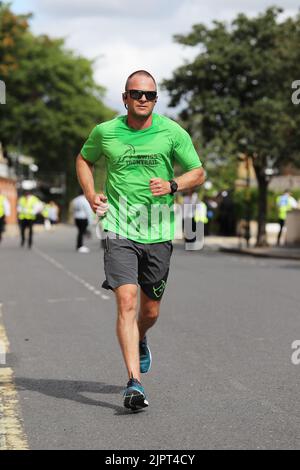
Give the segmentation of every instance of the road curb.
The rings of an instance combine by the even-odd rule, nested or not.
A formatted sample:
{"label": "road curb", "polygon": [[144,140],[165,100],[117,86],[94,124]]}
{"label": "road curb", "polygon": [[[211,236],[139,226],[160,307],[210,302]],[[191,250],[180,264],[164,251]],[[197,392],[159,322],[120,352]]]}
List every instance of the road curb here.
{"label": "road curb", "polygon": [[221,247],[217,250],[224,253],[231,253],[240,255],[245,256],[249,256],[265,258],[283,259],[296,260],[300,261],[300,253],[298,254],[287,253],[281,252],[279,253],[261,252],[249,249],[230,248],[222,247]]}

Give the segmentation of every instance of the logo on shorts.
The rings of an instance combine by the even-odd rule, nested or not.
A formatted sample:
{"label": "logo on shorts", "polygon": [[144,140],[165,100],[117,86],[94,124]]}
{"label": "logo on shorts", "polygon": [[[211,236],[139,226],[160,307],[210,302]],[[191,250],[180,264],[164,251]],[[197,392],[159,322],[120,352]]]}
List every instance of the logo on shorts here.
{"label": "logo on shorts", "polygon": [[156,289],[153,285],[153,291],[155,296],[158,298],[162,295],[166,285],[166,282],[163,280],[162,280],[159,286]]}

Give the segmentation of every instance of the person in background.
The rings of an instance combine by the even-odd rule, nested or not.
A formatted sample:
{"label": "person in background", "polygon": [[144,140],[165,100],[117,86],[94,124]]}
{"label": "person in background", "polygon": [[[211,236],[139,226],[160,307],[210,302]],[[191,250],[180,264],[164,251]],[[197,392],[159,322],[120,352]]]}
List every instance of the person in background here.
{"label": "person in background", "polygon": [[42,211],[42,215],[44,219],[44,226],[46,230],[50,230],[51,228],[51,224],[49,218],[49,203],[45,203]]}
{"label": "person in background", "polygon": [[225,190],[220,193],[219,198],[218,214],[219,230],[219,235],[224,236],[234,236],[236,232],[236,221],[235,206],[231,190]]}
{"label": "person in background", "polygon": [[0,244],[2,240],[2,233],[3,233],[5,229],[6,217],[8,217],[10,214],[10,204],[7,197],[3,194],[2,193],[0,189]]}
{"label": "person in background", "polygon": [[204,233],[206,236],[206,231],[205,229],[207,225],[208,221],[207,210],[207,205],[204,201],[200,201],[200,199],[196,205],[194,219],[195,224],[202,223],[204,227]]}
{"label": "person in background", "polygon": [[18,200],[17,209],[20,228],[21,238],[21,246],[23,247],[25,243],[25,237],[27,229],[29,233],[28,238],[28,246],[29,250],[32,246],[33,240],[33,226],[37,216],[37,214],[41,212],[43,208],[43,204],[37,196],[33,195],[31,191],[26,190],[22,196]]}
{"label": "person in background", "polygon": [[277,197],[276,200],[276,204],[278,212],[278,220],[280,228],[279,231],[277,239],[277,245],[280,245],[280,241],[282,232],[285,225],[286,220],[287,216],[287,213],[298,206],[296,199],[292,197],[290,192],[287,188],[283,194]]}
{"label": "person in background", "polygon": [[77,238],[76,243],[76,250],[80,253],[89,253],[89,248],[83,245],[84,236],[89,234],[87,231],[89,224],[92,224],[93,218],[93,213],[90,206],[81,189],[78,196],[72,200],[72,207],[74,220],[78,230]]}
{"label": "person in background", "polygon": [[207,236],[211,235],[212,231],[212,227],[216,210],[218,205],[217,204],[213,199],[208,196],[205,196],[203,200],[207,207],[207,223],[205,224],[204,231],[205,235]]}
{"label": "person in background", "polygon": [[195,242],[196,238],[196,225],[195,216],[196,206],[199,202],[198,193],[193,189],[189,189],[183,197],[183,226],[184,238],[186,243],[191,243]]}
{"label": "person in background", "polygon": [[49,204],[49,218],[51,225],[52,226],[58,223],[59,217],[59,208],[55,202],[54,201],[50,201]]}

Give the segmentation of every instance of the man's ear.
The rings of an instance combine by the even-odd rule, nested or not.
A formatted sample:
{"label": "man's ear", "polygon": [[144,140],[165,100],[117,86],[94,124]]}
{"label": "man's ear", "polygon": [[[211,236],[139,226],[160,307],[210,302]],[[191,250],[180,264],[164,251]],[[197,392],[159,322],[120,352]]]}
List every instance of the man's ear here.
{"label": "man's ear", "polygon": [[126,101],[128,95],[125,91],[123,94],[122,92],[122,97],[125,108],[128,109],[128,106],[125,101]]}

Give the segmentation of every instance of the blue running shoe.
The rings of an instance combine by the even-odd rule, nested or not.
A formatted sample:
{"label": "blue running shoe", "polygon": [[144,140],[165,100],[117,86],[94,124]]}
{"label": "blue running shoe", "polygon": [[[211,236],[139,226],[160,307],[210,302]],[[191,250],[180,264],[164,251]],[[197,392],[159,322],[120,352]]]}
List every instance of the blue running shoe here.
{"label": "blue running shoe", "polygon": [[150,370],[152,362],[152,357],[150,349],[148,345],[147,346],[147,341],[146,336],[145,336],[142,341],[139,342],[140,365],[140,372],[142,373],[146,373]]}
{"label": "blue running shoe", "polygon": [[127,382],[127,387],[124,392],[124,407],[128,408],[134,411],[147,407],[149,403],[147,401],[144,389],[140,382],[136,378],[132,378]]}

